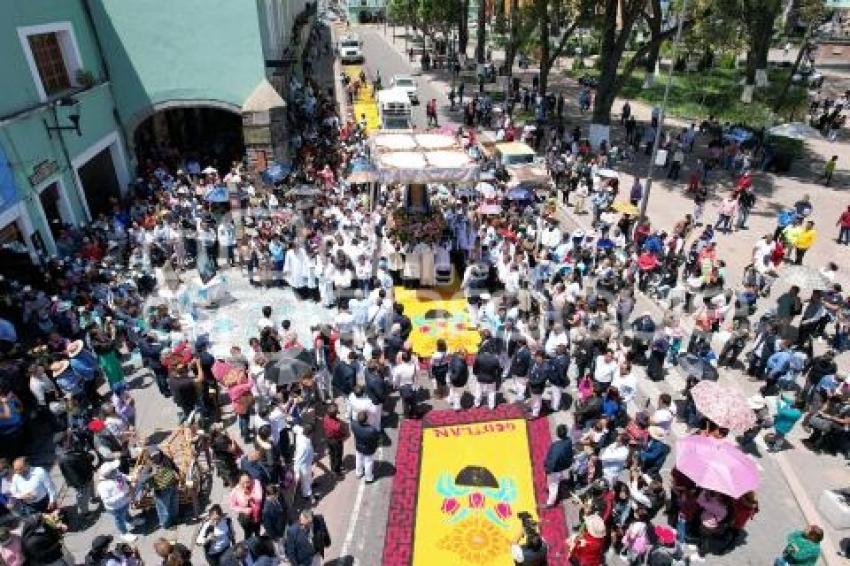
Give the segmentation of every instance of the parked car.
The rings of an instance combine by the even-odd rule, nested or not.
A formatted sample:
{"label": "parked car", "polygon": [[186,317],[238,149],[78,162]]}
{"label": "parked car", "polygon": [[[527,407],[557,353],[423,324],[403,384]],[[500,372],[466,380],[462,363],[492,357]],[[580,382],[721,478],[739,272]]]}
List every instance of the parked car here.
{"label": "parked car", "polygon": [[397,88],[405,91],[407,94],[411,103],[414,104],[419,104],[418,93],[418,85],[416,79],[409,75],[398,74],[392,77],[390,86],[393,88]]}

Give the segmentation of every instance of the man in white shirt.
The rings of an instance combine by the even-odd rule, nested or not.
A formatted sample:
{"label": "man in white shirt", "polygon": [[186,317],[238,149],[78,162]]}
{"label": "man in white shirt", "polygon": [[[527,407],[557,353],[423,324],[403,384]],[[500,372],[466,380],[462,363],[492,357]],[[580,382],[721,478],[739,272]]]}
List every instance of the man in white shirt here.
{"label": "man in white shirt", "polygon": [[14,474],[11,483],[11,494],[16,500],[20,501],[33,512],[44,513],[56,508],[57,491],[48,473],[43,468],[30,466],[25,457],[18,457],[13,464]]}
{"label": "man in white shirt", "polygon": [[650,423],[661,428],[666,432],[669,432],[675,416],[675,410],[672,404],[672,399],[670,395],[663,392],[659,397],[658,402],[658,406],[656,410],[652,415],[650,419]]}
{"label": "man in white shirt", "polygon": [[104,462],[97,471],[100,479],[97,485],[97,493],[107,511],[113,515],[116,527],[121,535],[121,539],[125,542],[134,542],[138,537],[130,532],[133,526],[138,526],[144,523],[143,518],[131,519],[129,510],[133,491],[129,479],[119,471],[119,463],[117,460]]}
{"label": "man in white shirt", "polygon": [[544,348],[546,355],[551,358],[555,357],[559,345],[569,346],[569,336],[561,323],[556,323],[546,340]]}
{"label": "man in white shirt", "polygon": [[595,366],[593,379],[599,389],[604,390],[610,385],[619,370],[619,366],[611,350],[606,350],[604,354],[597,356]]}
{"label": "man in white shirt", "polygon": [[274,329],[276,326],[272,318],[272,306],[264,306],[262,309],[262,317],[258,320],[256,324],[258,332],[261,333],[266,328],[270,328]]}
{"label": "man in white shirt", "polygon": [[293,430],[295,434],[295,448],[293,460],[293,465],[297,481],[300,485],[300,491],[303,498],[312,504],[316,504],[316,499],[313,494],[312,489],[312,467],[315,454],[311,438],[310,437],[313,430],[311,425],[306,424],[302,426],[300,425],[293,426]]}
{"label": "man in white shirt", "polygon": [[628,441],[628,437],[625,433],[618,436],[614,442],[602,450],[599,455],[599,459],[602,466],[603,475],[609,486],[613,486],[616,482],[620,474],[625,467],[629,452]]}

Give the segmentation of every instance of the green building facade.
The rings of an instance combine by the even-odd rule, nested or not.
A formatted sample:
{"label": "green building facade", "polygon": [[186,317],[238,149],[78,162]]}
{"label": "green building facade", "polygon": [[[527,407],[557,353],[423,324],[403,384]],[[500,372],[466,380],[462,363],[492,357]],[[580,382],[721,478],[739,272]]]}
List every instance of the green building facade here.
{"label": "green building facade", "polygon": [[283,83],[279,76],[291,47],[294,21],[309,5],[303,0],[0,0],[0,71],[5,79],[0,95],[0,246],[25,253],[33,259],[55,253],[54,237],[63,224],[81,225],[112,209],[114,200],[126,196],[134,171],[148,145],[192,142],[202,147],[207,135],[220,134],[224,124],[248,151],[263,150],[262,160],[281,157],[284,133],[281,125],[286,103],[278,93]]}

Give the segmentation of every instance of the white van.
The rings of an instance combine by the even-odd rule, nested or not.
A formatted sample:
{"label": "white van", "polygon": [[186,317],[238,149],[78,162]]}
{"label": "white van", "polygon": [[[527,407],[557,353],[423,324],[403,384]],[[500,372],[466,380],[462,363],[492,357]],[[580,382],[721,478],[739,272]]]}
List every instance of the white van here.
{"label": "white van", "polygon": [[407,92],[404,88],[398,87],[382,90],[377,93],[379,116],[381,123],[381,128],[387,130],[412,130],[412,120],[411,116],[412,110],[411,102]]}
{"label": "white van", "polygon": [[339,40],[338,49],[340,56],[341,63],[360,63],[364,61],[364,56],[362,50],[362,41],[355,35],[349,35]]}

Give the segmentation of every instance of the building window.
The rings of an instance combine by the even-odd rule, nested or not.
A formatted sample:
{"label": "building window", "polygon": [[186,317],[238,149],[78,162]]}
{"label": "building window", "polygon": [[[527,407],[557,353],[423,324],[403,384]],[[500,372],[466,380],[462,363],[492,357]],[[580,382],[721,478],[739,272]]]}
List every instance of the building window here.
{"label": "building window", "polygon": [[60,94],[77,85],[77,73],[82,67],[78,48],[72,27],[68,22],[17,28],[22,47],[41,101]]}
{"label": "building window", "polygon": [[71,86],[70,80],[63,56],[57,33],[45,33],[28,36],[28,40],[43,87],[48,96],[68,90]]}

